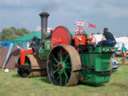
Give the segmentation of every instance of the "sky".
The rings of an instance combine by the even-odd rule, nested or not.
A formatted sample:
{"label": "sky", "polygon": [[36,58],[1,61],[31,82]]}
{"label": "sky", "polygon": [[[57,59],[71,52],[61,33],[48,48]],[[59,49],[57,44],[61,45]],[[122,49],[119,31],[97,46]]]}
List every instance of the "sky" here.
{"label": "sky", "polygon": [[59,25],[63,25],[67,27],[70,31],[73,31],[75,28],[75,22],[78,20],[83,20],[83,21],[92,23],[96,24],[97,28],[90,31],[99,32],[101,32],[104,27],[108,27],[111,32],[115,35],[120,36],[128,36],[128,31],[127,33],[128,27],[128,0],[0,0],[0,30],[1,30],[5,27],[7,27],[14,26],[19,28],[24,27],[32,31],[37,30],[38,27],[39,29],[40,24],[40,20],[39,13],[43,11],[48,11],[50,15],[49,18],[48,22],[48,26],[54,28]]}

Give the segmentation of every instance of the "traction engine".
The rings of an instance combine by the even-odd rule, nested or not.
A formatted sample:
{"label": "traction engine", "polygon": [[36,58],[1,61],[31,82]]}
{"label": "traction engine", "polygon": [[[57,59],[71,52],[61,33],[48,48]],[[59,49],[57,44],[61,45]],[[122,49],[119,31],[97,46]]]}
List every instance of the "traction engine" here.
{"label": "traction engine", "polygon": [[58,26],[51,32],[50,36],[48,36],[47,31],[47,20],[49,15],[47,12],[43,12],[40,14],[41,18],[41,39],[37,40],[39,39],[34,40],[32,45],[32,49],[28,50],[21,50],[21,53],[18,64],[18,74],[23,77],[34,76],[40,75],[47,76],[50,82],[56,85],[64,86],[69,85],[75,85],[79,82],[82,82],[87,84],[96,85],[100,85],[106,83],[110,80],[111,70],[110,60],[112,53],[111,49],[113,48],[109,46],[93,46],[88,43],[88,37],[84,32],[80,33],[79,32],[74,35],[71,35],[71,34],[67,28],[63,26]]}

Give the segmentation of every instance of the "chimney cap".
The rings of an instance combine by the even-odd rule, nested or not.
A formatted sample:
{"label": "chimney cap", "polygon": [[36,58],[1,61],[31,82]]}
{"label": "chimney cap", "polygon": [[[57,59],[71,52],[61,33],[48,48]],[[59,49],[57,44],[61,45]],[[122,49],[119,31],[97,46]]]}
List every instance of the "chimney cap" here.
{"label": "chimney cap", "polygon": [[49,15],[49,13],[47,12],[42,12],[39,14],[42,18],[44,16],[48,17]]}

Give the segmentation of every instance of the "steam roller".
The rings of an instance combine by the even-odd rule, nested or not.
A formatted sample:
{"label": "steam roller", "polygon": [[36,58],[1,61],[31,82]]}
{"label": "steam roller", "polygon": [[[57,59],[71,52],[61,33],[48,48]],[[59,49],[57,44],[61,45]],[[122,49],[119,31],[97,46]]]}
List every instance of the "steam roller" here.
{"label": "steam roller", "polygon": [[39,76],[44,75],[42,76],[47,76],[49,81],[53,84],[61,86],[68,86],[77,85],[79,81],[80,82],[87,84],[96,85],[101,85],[106,83],[110,81],[111,71],[112,69],[110,64],[110,60],[113,52],[112,51],[113,47],[108,45],[97,46],[93,46],[88,43],[88,37],[85,33],[77,32],[77,34],[72,35],[66,27],[61,25],[54,28],[50,34],[47,33],[47,22],[49,14],[47,12],[43,12],[40,14],[41,20],[41,39],[37,38],[32,39],[31,49],[25,50],[21,50],[20,55],[20,59],[19,57],[17,72],[20,76],[24,77],[35,76]]}

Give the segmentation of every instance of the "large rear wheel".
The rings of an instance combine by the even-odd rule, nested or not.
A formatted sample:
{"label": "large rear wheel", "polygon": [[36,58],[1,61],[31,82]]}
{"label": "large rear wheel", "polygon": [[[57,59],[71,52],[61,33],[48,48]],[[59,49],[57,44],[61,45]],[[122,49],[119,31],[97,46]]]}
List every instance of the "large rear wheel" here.
{"label": "large rear wheel", "polygon": [[80,57],[77,51],[72,47],[68,45],[64,45],[62,46],[58,46],[54,48],[53,49],[50,54],[48,59],[47,70],[49,80],[53,83],[53,84],[62,86],[69,85],[76,85],[78,83],[79,79],[79,71],[81,67],[80,58]]}

